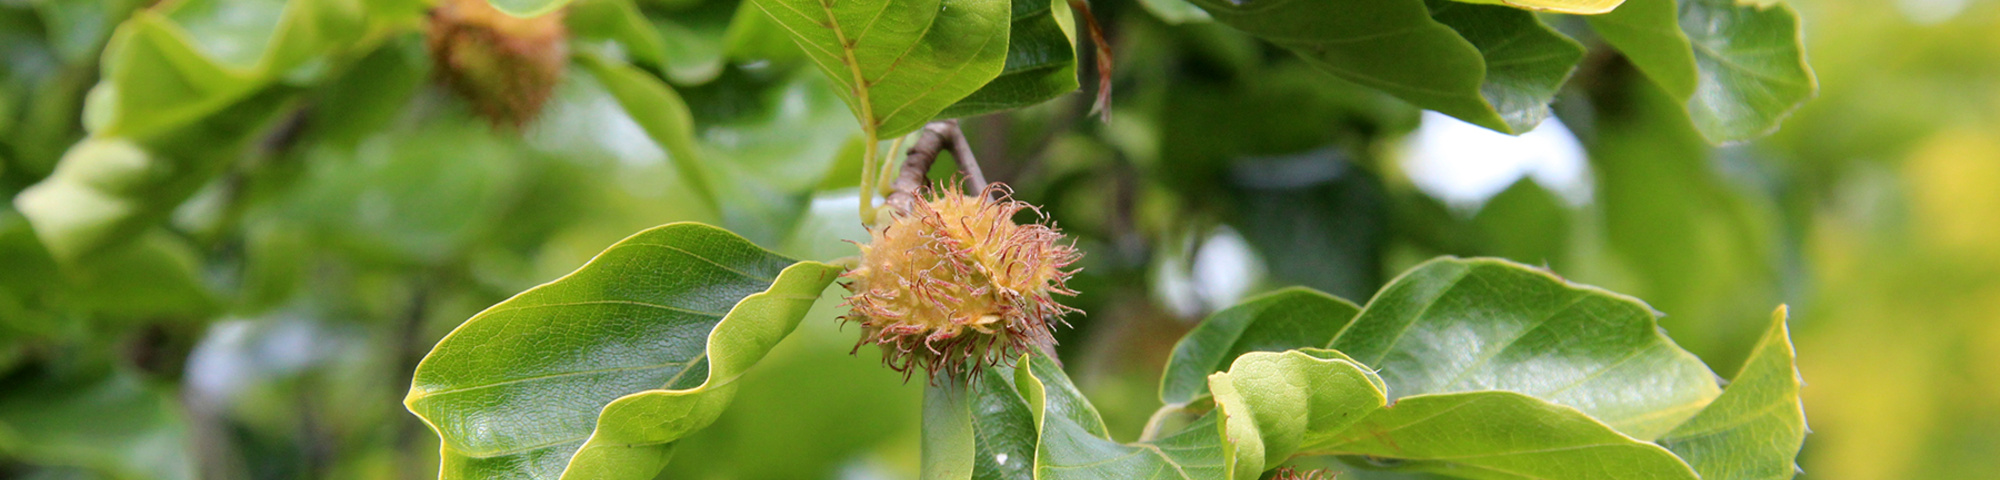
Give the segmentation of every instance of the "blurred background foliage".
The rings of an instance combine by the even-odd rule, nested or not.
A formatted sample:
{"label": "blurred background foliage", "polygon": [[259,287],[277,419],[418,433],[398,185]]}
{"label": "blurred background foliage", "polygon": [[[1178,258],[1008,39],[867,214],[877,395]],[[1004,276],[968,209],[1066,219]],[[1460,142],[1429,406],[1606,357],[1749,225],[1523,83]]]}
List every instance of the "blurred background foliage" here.
{"label": "blurred background foliage", "polygon": [[[0,477],[154,479],[430,478],[437,440],[399,404],[415,362],[446,332],[483,307],[566,272],[628,233],[675,220],[715,222],[790,256],[825,260],[852,254],[860,148],[857,128],[838,97],[778,27],[741,0],[580,0],[563,13],[556,43],[506,46],[549,61],[522,84],[453,77],[452,48],[415,0],[0,0],[0,195],[0,320]],[[1556,97],[1556,118],[1520,138],[1491,133],[1334,78],[1177,0],[1094,4],[1116,54],[1110,122],[1088,115],[1094,88],[1037,107],[965,121],[987,174],[1048,211],[1087,253],[1074,304],[1090,313],[1059,334],[1066,365],[1120,439],[1132,439],[1158,403],[1154,387],[1172,343],[1206,313],[1255,292],[1301,284],[1361,302],[1393,274],[1434,255],[1500,255],[1650,301],[1675,339],[1722,372],[1735,372],[1773,304],[1791,303],[1812,434],[1800,459],[1807,479],[2000,479],[2000,250],[2000,2],[1989,0],[1795,0],[1822,91],[1770,138],[1719,147],[1706,144],[1677,105],[1572,18],[1549,20],[1591,47],[1577,78]],[[920,387],[879,366],[873,348],[850,355],[854,331],[840,331],[832,289],[801,327],[750,374],[723,420],[685,441],[663,479],[914,478]],[[524,121],[492,113],[524,92],[547,92]]]}

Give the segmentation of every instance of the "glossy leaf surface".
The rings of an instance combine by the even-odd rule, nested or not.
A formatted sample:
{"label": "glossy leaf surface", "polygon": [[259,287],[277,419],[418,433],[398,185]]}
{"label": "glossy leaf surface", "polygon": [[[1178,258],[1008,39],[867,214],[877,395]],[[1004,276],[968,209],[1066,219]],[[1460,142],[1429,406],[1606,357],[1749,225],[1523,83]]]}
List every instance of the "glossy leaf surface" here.
{"label": "glossy leaf surface", "polygon": [[1200,479],[1227,478],[1224,451],[1213,416],[1198,420],[1177,434],[1153,441],[1125,444],[1113,441],[1097,411],[1053,362],[1039,355],[1029,355],[1019,361],[1025,366],[1014,371],[1014,386],[1033,414],[1039,441],[1035,453],[1034,478],[1052,480],[1118,478],[1143,479]]}
{"label": "glossy leaf surface", "polygon": [[1581,46],[1541,24],[1531,13],[1509,8],[1435,0],[1351,1],[1315,2],[1284,0],[1239,3],[1222,0],[1195,1],[1217,20],[1296,52],[1317,66],[1350,81],[1384,91],[1424,108],[1434,110],[1507,134],[1525,132],[1547,115],[1546,105],[1583,53]]}
{"label": "glossy leaf surface", "polygon": [[1168,361],[1160,389],[1162,401],[1169,404],[1184,404],[1208,394],[1207,375],[1227,369],[1233,359],[1252,351],[1278,351],[1326,345],[1358,312],[1360,308],[1342,299],[1305,288],[1291,288],[1250,299],[1211,315],[1181,339]]}
{"label": "glossy leaf surface", "polygon": [[1688,467],[1663,448],[1619,434],[1582,413],[1516,393],[1491,391],[1406,397],[1389,406],[1381,381],[1372,372],[1333,351],[1308,350],[1279,353],[1258,352],[1239,358],[1230,371],[1211,377],[1230,440],[1234,444],[1237,478],[1247,478],[1295,454],[1363,455],[1392,461],[1395,469],[1439,473],[1469,478],[1695,478]]}
{"label": "glossy leaf surface", "polygon": [[1612,13],[1588,18],[1592,28],[1673,99],[1684,103],[1696,128],[1711,144],[1753,139],[1771,133],[1792,110],[1818,92],[1816,77],[1805,62],[1798,14],[1787,5],[1708,0],[1677,2],[1666,0],[1632,0]]}
{"label": "glossy leaf surface", "polygon": [[1478,49],[1484,61],[1484,74],[1478,94],[1506,127],[1495,129],[1509,133],[1523,133],[1531,130],[1550,114],[1548,105],[1576,67],[1585,52],[1581,45],[1545,25],[1530,12],[1510,8],[1439,1],[1429,2],[1433,18],[1450,27]]}
{"label": "glossy leaf surface", "polygon": [[1579,409],[1633,436],[1653,439],[1696,412],[1719,393],[1712,373],[1696,358],[1659,333],[1653,310],[1634,299],[1592,287],[1570,284],[1554,275],[1505,261],[1486,259],[1441,259],[1416,267],[1386,286],[1330,345],[1364,364],[1379,369],[1393,398],[1422,394],[1490,390],[1514,391]]}
{"label": "glossy leaf surface", "polygon": [[890,138],[913,131],[949,107],[984,86],[1002,72],[1007,62],[1012,2],[976,0],[926,0],[904,1],[878,0],[750,0],[785,29],[806,54],[835,84],[866,132],[877,138]]}
{"label": "glossy leaf surface", "polygon": [[[1365,458],[1377,468],[1474,479],[1751,478],[1736,472],[1788,472],[1804,429],[1781,319],[1725,399],[1704,365],[1657,333],[1652,311],[1633,299],[1567,282],[1530,267],[1493,259],[1440,259],[1419,266],[1390,283],[1357,315],[1343,302],[1310,291],[1285,290],[1218,313],[1181,342],[1161,390],[1169,403],[1195,395],[1175,378],[1202,373],[1214,409],[1179,430],[1155,440],[1127,444],[1113,441],[1102,419],[1054,362],[1037,354],[1022,358],[1012,373],[1012,391],[974,387],[969,400],[952,407],[998,419],[1023,409],[1035,419],[1035,478],[1128,478],[1251,479],[1299,455],[1328,455]],[[1284,351],[1230,351],[1245,344],[1301,344],[1327,337],[1313,322],[1336,325],[1353,318],[1329,343],[1347,350],[1279,347]],[[1019,446],[1018,436],[974,436],[978,462],[992,461],[998,445]],[[989,464],[974,469],[976,478],[1025,478]],[[1212,374],[1207,360],[1229,351],[1228,370]],[[978,384],[1004,383],[1005,368]],[[992,410],[965,407],[991,401]]]}
{"label": "glossy leaf surface", "polygon": [[1000,75],[973,93],[949,107],[939,117],[964,117],[1034,105],[1078,89],[1075,40],[1071,35],[1068,7],[1060,1],[1030,0],[1014,0],[1006,63]]}
{"label": "glossy leaf surface", "polygon": [[1587,21],[1603,40],[1615,48],[1652,81],[1677,98],[1686,98],[1692,96],[1699,81],[1693,46],[1678,26],[1679,6],[1675,0],[1626,0],[1623,6],[1609,13],[1588,17]]}
{"label": "glossy leaf surface", "polygon": [[1694,124],[1711,143],[1731,142],[1760,137],[1776,129],[1782,119],[1818,91],[1817,79],[1805,61],[1797,12],[1786,4],[1764,5],[1726,0],[1689,0],[1682,3],[1679,25],[1690,39],[1701,74],[1701,79],[1687,105]]}
{"label": "glossy leaf surface", "polygon": [[664,465],[674,441],[712,422],[734,394],[731,382],[794,328],[814,299],[838,273],[837,267],[813,262],[794,262],[764,250],[724,230],[684,222],[647,230],[618,243],[572,274],[520,294],[475,316],[445,338],[420,364],[405,404],[434,428],[443,440],[443,478],[650,478]]}
{"label": "glossy leaf surface", "polygon": [[1222,0],[1193,0],[1218,21],[1298,53],[1318,67],[1353,82],[1387,92],[1412,103],[1491,128],[1506,128],[1478,93],[1485,65],[1478,50],[1443,24],[1432,19],[1422,0],[1358,1],[1324,1],[1279,0],[1239,3]]}
{"label": "glossy leaf surface", "polygon": [[1802,384],[1796,365],[1796,355],[1786,323],[1787,310],[1782,307],[1773,314],[1772,325],[1753,351],[1745,365],[1719,397],[1699,414],[1657,441],[1682,457],[1706,480],[1789,478],[1799,469],[1794,462],[1806,436],[1806,418],[1798,395]]}

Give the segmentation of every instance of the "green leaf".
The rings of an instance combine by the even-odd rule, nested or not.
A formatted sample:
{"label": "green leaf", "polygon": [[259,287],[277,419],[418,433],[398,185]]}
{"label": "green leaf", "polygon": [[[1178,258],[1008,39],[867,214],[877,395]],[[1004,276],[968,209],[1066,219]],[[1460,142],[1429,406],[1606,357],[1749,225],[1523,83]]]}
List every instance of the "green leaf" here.
{"label": "green leaf", "polygon": [[401,265],[442,265],[461,258],[474,247],[518,223],[507,217],[528,183],[533,159],[514,136],[497,133],[468,111],[460,109],[411,113],[408,118],[390,120],[394,128],[376,128],[350,146],[339,144],[306,150],[302,156],[302,173],[283,214],[313,228],[316,237],[355,253],[354,259],[373,259]]}
{"label": "green leaf", "polygon": [[1404,397],[1391,407],[1378,409],[1326,443],[1308,445],[1313,453],[1356,455],[1405,460],[1395,469],[1428,472],[1470,478],[1515,479],[1555,478],[1574,479],[1697,479],[1687,465],[1664,448],[1623,435],[1581,412],[1513,392],[1488,391]]}
{"label": "green leaf", "polygon": [[86,140],[71,148],[48,179],[22,192],[14,201],[18,209],[35,224],[38,235],[53,254],[62,259],[73,259],[136,231],[124,219],[138,216],[148,208],[144,193],[168,179],[174,169],[170,162],[148,153],[132,142],[119,140]]}
{"label": "green leaf", "polygon": [[1680,104],[1634,74],[1625,80],[1597,87],[1592,96],[1594,134],[1585,137],[1608,253],[1632,276],[1631,292],[1669,315],[1661,323],[1677,333],[1676,341],[1722,372],[1738,369],[1743,355],[1763,332],[1762,308],[1780,302],[1781,269],[1768,261],[1782,249],[1776,207],[1768,204],[1756,187],[1735,183],[1717,168],[1719,159],[1688,120]]}
{"label": "green leaf", "polygon": [[1217,20],[1296,52],[1317,66],[1350,81],[1388,92],[1414,104],[1505,133],[1524,133],[1547,115],[1547,104],[1583,54],[1582,46],[1541,24],[1531,13],[1508,8],[1454,3],[1442,0],[1337,1],[1321,2],[1274,0],[1238,3],[1226,0],[1195,0]]}
{"label": "green leaf", "polygon": [[996,366],[985,371],[973,381],[940,380],[926,388],[924,403],[922,478],[928,480],[955,480],[960,479],[999,480],[1034,479],[1035,452],[1038,443],[1032,414],[1027,403],[1014,388],[1016,375],[1013,367]]}
{"label": "green leaf", "polygon": [[1187,0],[1140,0],[1139,2],[1146,10],[1166,23],[1176,25],[1187,23],[1195,23],[1211,21],[1211,16],[1205,11]]}
{"label": "green leaf", "polygon": [[217,173],[247,145],[251,131],[265,124],[287,103],[287,91],[272,89],[223,110],[198,123],[139,142],[109,137],[94,137],[72,146],[50,176],[22,191],[14,200],[15,207],[34,225],[39,238],[56,258],[68,264],[128,241],[164,217]]}
{"label": "green leaf", "polygon": [[662,68],[669,78],[678,84],[689,85],[701,84],[714,80],[723,70],[725,63],[725,51],[726,29],[730,20],[730,10],[715,10],[727,4],[712,3],[703,5],[703,10],[677,12],[671,17],[652,18],[652,27],[666,40]]}
{"label": "green leaf", "polygon": [[65,63],[77,64],[92,61],[118,23],[145,3],[131,0],[102,0],[98,1],[41,1],[32,3],[47,29],[48,42]]}
{"label": "green leaf", "polygon": [[181,320],[205,320],[219,311],[221,303],[216,294],[204,282],[201,259],[194,247],[185,240],[162,231],[156,230],[142,235],[132,243],[105,251],[87,261],[69,265],[67,273],[72,309],[106,319],[136,321]]}
{"label": "green leaf", "polygon": [[170,391],[151,385],[132,373],[114,372],[104,375],[59,377],[40,373],[13,378],[0,393],[0,453],[33,464],[82,466],[118,479],[187,480],[197,478],[192,436],[181,406]]}
{"label": "green leaf", "polygon": [[1719,143],[1747,140],[1765,135],[1776,129],[1784,117],[1815,94],[1818,88],[1815,76],[1805,61],[1797,12],[1786,4],[1762,5],[1726,0],[1686,0],[1681,7],[1680,26],[1692,43],[1702,79],[1686,104],[1696,127],[1710,142]]}
{"label": "green leaf", "polygon": [[1472,219],[1471,224],[1477,233],[1480,254],[1505,258],[1522,263],[1563,269],[1570,252],[1571,212],[1561,199],[1541,186],[1532,178],[1524,177],[1486,202]]}
{"label": "green leaf", "polygon": [[1679,8],[1676,0],[1625,0],[1624,5],[1609,13],[1587,17],[1588,23],[1604,41],[1614,47],[1651,80],[1676,98],[1686,99],[1692,96],[1697,88],[1699,72],[1690,39],[1679,27]]}
{"label": "green leaf", "polygon": [[1341,432],[1387,402],[1381,377],[1336,351],[1317,349],[1276,352],[1254,352],[1234,359],[1227,372],[1212,374],[1207,380],[1214,392],[1233,478],[1255,478],[1264,470],[1277,465],[1309,445],[1322,443],[1333,434]]}
{"label": "green leaf", "polygon": [[694,188],[710,210],[719,211],[722,207],[716,196],[713,175],[704,164],[694,134],[694,122],[686,104],[676,92],[657,79],[637,69],[589,54],[576,56],[580,62],[625,109],[647,134],[668,153],[682,180]]}
{"label": "green leaf", "polygon": [[1654,311],[1638,300],[1592,287],[1571,284],[1547,272],[1496,259],[1447,259],[1432,260],[1407,272],[1383,288],[1329,346],[1381,371],[1393,399],[1422,394],[1494,390],[1514,391],[1579,410],[1627,434],[1643,439],[1656,438],[1696,413],[1719,393],[1712,371],[1659,332]]}
{"label": "green leaf", "polygon": [[[724,69],[725,42],[730,24],[742,5],[730,2],[709,2],[674,11],[669,15],[649,16],[631,0],[588,0],[573,4],[564,12],[564,21],[575,39],[590,42],[614,41],[632,63],[661,72],[676,85],[698,85],[715,79]],[[781,39],[788,48],[793,48],[788,41]]]}
{"label": "green leaf", "polygon": [[1743,368],[1719,397],[1699,414],[1657,441],[1683,458],[1706,480],[1791,478],[1797,470],[1795,462],[1806,432],[1806,422],[1799,396],[1801,382],[1796,366],[1796,356],[1786,324],[1787,310],[1781,306],[1773,315],[1772,325],[1755,348]]}
{"label": "green leaf", "polygon": [[0,332],[47,336],[78,326],[76,319],[123,321],[201,320],[219,311],[220,303],[215,292],[206,284],[196,250],[183,239],[160,231],[144,233],[131,243],[105,251],[87,261],[59,265],[56,259],[41,246],[32,229],[14,212],[0,208],[0,264],[9,266],[0,272]]}
{"label": "green leaf", "polygon": [[18,333],[43,334],[52,332],[64,324],[56,309],[62,302],[60,285],[53,284],[49,279],[60,278],[61,273],[55,260],[38,241],[31,227],[18,213],[5,206],[0,206],[0,264],[9,266],[0,272],[0,326],[6,331]]}
{"label": "green leaf", "polygon": [[1034,478],[1043,480],[1092,479],[1202,479],[1225,478],[1228,470],[1214,417],[1205,417],[1174,435],[1154,441],[1126,444],[1113,441],[1098,413],[1073,385],[1061,368],[1042,355],[1032,353],[1020,359],[1013,374],[1013,384],[1021,399],[1025,399],[1032,415],[1037,437],[1034,458]]}
{"label": "green leaf", "polygon": [[893,138],[913,131],[952,105],[986,85],[1003,71],[1008,57],[1010,2],[975,0],[848,0],[749,0],[792,34],[792,38],[834,83],[870,138]]}
{"label": "green leaf", "polygon": [[1294,455],[1364,455],[1399,470],[1431,472],[1469,478],[1498,479],[1564,478],[1570,479],[1652,478],[1695,479],[1688,467],[1664,448],[1626,436],[1576,410],[1512,392],[1489,391],[1407,396],[1388,406],[1382,381],[1367,369],[1334,351],[1310,349],[1279,353],[1257,352],[1240,357],[1229,371],[1211,377],[1227,435],[1234,447],[1235,478],[1248,478]]}
{"label": "green leaf", "polygon": [[262,0],[192,0],[140,11],[116,30],[103,55],[103,80],[92,90],[85,105],[84,123],[93,137],[73,147],[52,175],[16,198],[16,206],[32,221],[51,253],[69,263],[132,237],[161,218],[227,165],[293,96],[294,88],[278,84],[281,77],[299,84],[313,76],[293,70],[350,48],[361,49],[371,42],[357,42],[368,10],[355,0],[309,0],[289,2]]}
{"label": "green leaf", "polygon": [[813,193],[835,169],[847,144],[862,144],[858,130],[845,121],[845,108],[829,79],[809,69],[796,69],[771,78],[738,68],[731,68],[715,81],[687,91],[707,155],[723,182],[718,183],[719,191],[738,210],[725,217],[726,226],[756,241],[776,241],[783,238],[803,216]]}
{"label": "green leaf", "polygon": [[573,4],[564,14],[564,23],[576,40],[615,41],[635,64],[661,66],[670,61],[666,52],[668,48],[666,39],[649,24],[646,17],[632,0],[587,0]]}
{"label": "green leaf", "polygon": [[[896,449],[914,454],[911,434],[921,417],[912,413],[922,409],[924,381],[906,382],[901,374],[882,368],[875,348],[853,352],[853,328],[831,320],[846,309],[839,305],[847,290],[831,287],[824,292],[799,328],[736,383],[740,386],[730,407],[716,423],[677,446],[674,460],[662,474],[666,478],[697,478],[717,472],[732,472],[740,478],[817,478],[852,466],[855,459],[879,452],[884,444],[907,445]],[[835,257],[853,253],[851,246],[834,238],[856,238],[815,229],[810,236],[815,250],[846,250]],[[854,219],[854,201],[848,200],[844,208],[816,208],[817,214],[839,214],[841,230],[867,234]],[[793,258],[824,258],[811,251],[779,250]],[[835,123],[849,123],[844,110],[836,107]],[[784,462],[770,461],[772,452],[784,452]],[[800,234],[815,226],[801,224]]]}
{"label": "green leaf", "polygon": [[785,28],[769,15],[763,14],[755,2],[741,1],[732,16],[725,32],[724,45],[724,55],[727,60],[743,63],[767,61],[788,66],[805,60],[804,53]]}
{"label": "green leaf", "polygon": [[734,381],[790,331],[840,269],[816,262],[792,262],[721,229],[681,222],[651,229],[622,240],[571,274],[508,299],[476,315],[445,337],[419,365],[404,404],[437,431],[442,441],[442,478],[651,478],[665,463],[675,441],[713,422],[734,394]]}
{"label": "green leaf", "polygon": [[1817,92],[1817,80],[1805,61],[1797,13],[1788,6],[1745,3],[1728,0],[1691,0],[1677,3],[1669,0],[1634,0],[1613,12],[1588,19],[1594,29],[1671,97],[1685,105],[1698,131],[1711,143],[1735,142],[1760,137],[1776,129],[1783,118]]}
{"label": "green leaf", "polygon": [[695,89],[686,98],[705,101],[700,130],[696,130],[694,114],[681,95],[655,77],[637,69],[589,55],[581,55],[584,64],[641,127],[666,150],[682,178],[694,186],[710,209],[716,212],[724,226],[757,241],[777,242],[801,218],[812,191],[822,182],[837,159],[841,145],[853,137],[852,129],[836,127],[841,103],[811,72],[800,72],[775,79],[754,79],[738,70],[726,71],[722,77]]}
{"label": "green leaf", "polygon": [[[162,12],[193,46],[207,58],[234,69],[254,69],[269,49],[270,41],[279,27],[289,2],[277,0],[190,0],[172,4]],[[295,2],[301,5],[325,2]]]}
{"label": "green leaf", "polygon": [[117,30],[104,53],[104,81],[93,91],[86,107],[86,124],[92,132],[106,135],[139,136],[188,122],[217,110],[251,92],[258,85],[252,72],[233,71],[206,57],[180,35],[167,18],[153,11],[141,11]]}
{"label": "green leaf", "polygon": [[1279,351],[1326,345],[1361,309],[1348,301],[1309,289],[1296,287],[1281,290],[1250,299],[1211,315],[1179,341],[1167,363],[1160,387],[1161,400],[1168,404],[1187,404],[1208,393],[1207,375],[1225,370],[1232,360],[1252,351]]}
{"label": "green leaf", "polygon": [[[1110,478],[1252,479],[1299,455],[1335,455],[1379,469],[1477,479],[1748,478],[1734,472],[1786,472],[1804,434],[1788,341],[1780,319],[1730,393],[1720,393],[1707,369],[1658,333],[1651,310],[1631,298],[1570,284],[1539,270],[1494,259],[1446,259],[1421,264],[1383,289],[1330,343],[1344,350],[1312,348],[1247,352],[1233,358],[1227,371],[1206,375],[1215,409],[1173,434],[1158,440],[1123,445],[1111,439],[1102,420],[1054,362],[1035,353],[1023,357],[1013,370],[996,367],[979,384],[1002,384],[1011,373],[1013,392],[978,389],[951,408],[988,414],[1024,409],[1034,417],[1035,479]],[[1284,308],[1334,301],[1295,291],[1257,299],[1218,314],[1184,340],[1174,359],[1213,357],[1186,353],[1190,346],[1226,345],[1222,333],[1239,330],[1256,311],[1310,317]],[[972,433],[983,462],[989,446],[1019,446],[1018,437]],[[974,470],[977,478],[1026,478],[982,475],[1000,470],[983,466]],[[1299,332],[1294,341],[1311,341],[1323,333]],[[1342,318],[1337,311],[1321,321],[1335,323]],[[985,400],[991,408],[964,407]]]}
{"label": "green leaf", "polygon": [[945,382],[933,382],[925,390],[922,430],[921,465],[920,479],[939,480],[973,478],[976,439],[969,393],[964,385]]}
{"label": "green leaf", "polygon": [[1238,3],[1226,0],[1192,0],[1216,20],[1293,51],[1320,68],[1348,80],[1389,93],[1424,108],[1435,110],[1490,128],[1505,129],[1504,123],[1479,94],[1485,64],[1477,49],[1449,28],[1433,19],[1422,0],[1346,0],[1324,1],[1270,0]]}
{"label": "green leaf", "polygon": [[[1076,70],[1075,40],[1066,26],[1067,5],[1058,0],[1013,0],[1011,28],[1006,62],[1001,74],[983,87],[941,112],[941,117],[965,117],[1035,105],[1077,89],[1079,85]],[[1058,18],[1056,9],[1062,9],[1065,18]]]}
{"label": "green leaf", "polygon": [[105,78],[90,102],[108,104],[89,108],[106,109],[110,116],[91,129],[93,134],[142,137],[199,119],[243,99],[312,60],[354,47],[365,29],[363,6],[356,0],[191,0],[173,3],[163,9],[141,11],[119,28],[106,50]]}
{"label": "green leaf", "polygon": [[1627,0],[1456,0],[1468,3],[1508,6],[1522,9],[1558,13],[1586,15],[1607,14]]}
{"label": "green leaf", "polygon": [[1508,133],[1523,133],[1532,129],[1549,115],[1549,103],[1576,67],[1585,52],[1580,44],[1543,24],[1530,12],[1504,7],[1462,4],[1440,0],[1431,0],[1430,5],[1432,17],[1456,31],[1479,50],[1486,66],[1479,93],[1508,128],[1498,130]]}

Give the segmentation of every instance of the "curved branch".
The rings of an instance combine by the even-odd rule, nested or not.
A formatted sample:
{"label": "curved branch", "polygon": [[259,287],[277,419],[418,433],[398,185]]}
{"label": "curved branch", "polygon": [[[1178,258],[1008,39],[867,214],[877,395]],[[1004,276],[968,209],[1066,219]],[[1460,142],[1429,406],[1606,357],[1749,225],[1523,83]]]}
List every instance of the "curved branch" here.
{"label": "curved branch", "polygon": [[987,182],[965,137],[956,120],[940,120],[928,123],[920,129],[918,137],[907,152],[897,177],[891,186],[892,191],[885,201],[885,205],[894,208],[896,212],[908,212],[913,205],[919,191],[925,186],[928,173],[940,154],[949,147],[960,169],[966,177],[970,191],[986,191]]}

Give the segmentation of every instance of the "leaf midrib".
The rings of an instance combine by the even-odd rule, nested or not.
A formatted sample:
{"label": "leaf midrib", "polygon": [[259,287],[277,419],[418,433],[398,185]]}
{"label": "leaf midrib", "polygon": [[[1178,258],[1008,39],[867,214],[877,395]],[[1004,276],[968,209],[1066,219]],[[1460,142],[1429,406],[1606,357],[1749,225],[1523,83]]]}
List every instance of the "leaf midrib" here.
{"label": "leaf midrib", "polygon": [[673,381],[677,381],[693,363],[700,360],[706,356],[705,352],[685,360],[678,360],[660,364],[604,368],[556,373],[544,375],[514,379],[479,385],[467,386],[444,390],[423,392],[417,395],[416,399],[425,399],[507,385],[574,376],[657,369],[670,367],[678,365],[683,367],[682,371],[665,384],[670,386]]}
{"label": "leaf midrib", "polygon": [[[821,6],[827,20],[826,25],[833,33],[852,78],[851,91],[859,111],[860,122],[869,141],[873,141],[877,136],[877,132],[880,122],[873,114],[873,108],[869,95],[869,84],[862,71],[856,53],[856,43],[848,41],[833,8],[833,0],[820,0],[816,2]],[[877,17],[889,8],[889,4],[885,3],[883,9],[877,13]],[[868,25],[872,27],[873,21]]]}

